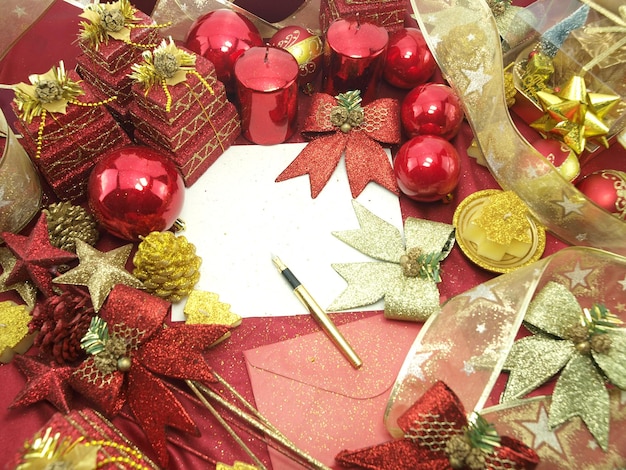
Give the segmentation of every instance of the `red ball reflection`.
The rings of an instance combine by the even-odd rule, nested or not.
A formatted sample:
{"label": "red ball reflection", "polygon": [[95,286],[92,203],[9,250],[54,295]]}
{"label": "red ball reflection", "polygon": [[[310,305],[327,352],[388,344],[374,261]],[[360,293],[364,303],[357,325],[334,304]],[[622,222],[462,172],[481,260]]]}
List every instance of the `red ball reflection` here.
{"label": "red ball reflection", "polygon": [[409,137],[420,135],[435,135],[448,140],[454,137],[459,130],[464,116],[460,100],[450,87],[442,84],[429,83],[419,86],[410,91],[403,100],[401,108],[401,120],[404,130]]}
{"label": "red ball reflection", "polygon": [[129,240],[137,240],[153,231],[162,231],[170,228],[182,210],[184,199],[184,184],[180,174],[172,162],[160,153],[147,147],[137,146],[128,146],[110,152],[96,165],[90,176],[88,191],[90,208],[100,224],[113,235]]}

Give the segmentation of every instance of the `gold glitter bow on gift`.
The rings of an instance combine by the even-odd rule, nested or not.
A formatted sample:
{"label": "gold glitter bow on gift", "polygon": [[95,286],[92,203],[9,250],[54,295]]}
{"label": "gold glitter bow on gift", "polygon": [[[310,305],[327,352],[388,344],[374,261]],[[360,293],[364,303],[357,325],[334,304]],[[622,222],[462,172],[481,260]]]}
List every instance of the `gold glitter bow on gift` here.
{"label": "gold glitter bow on gift", "polygon": [[147,95],[153,86],[161,85],[167,98],[166,109],[169,112],[171,108],[172,98],[167,86],[173,86],[187,81],[187,74],[192,74],[213,94],[213,90],[210,85],[195,69],[196,55],[178,48],[170,36],[169,43],[165,38],[159,46],[152,51],[149,50],[142,52],[143,62],[139,64],[134,64],[131,66],[132,70],[130,77],[145,88],[145,95]]}
{"label": "gold glitter bow on gift", "polygon": [[582,309],[574,295],[565,286],[551,280],[540,292],[530,304],[524,320],[535,334],[521,339],[514,343],[503,368],[510,371],[510,377],[501,401],[506,402],[520,398],[544,383],[560,371],[553,393],[548,424],[552,429],[578,415],[605,452],[608,446],[609,422],[609,396],[604,379],[626,391],[626,330],[619,318],[609,312],[603,305],[595,304],[590,308]]}
{"label": "gold glitter bow on gift", "polygon": [[584,77],[575,75],[565,83],[559,91],[538,91],[536,95],[546,115],[531,123],[531,127],[539,131],[556,137],[570,147],[575,153],[580,154],[585,148],[587,140],[594,140],[608,148],[608,142],[606,136],[609,131],[609,127],[603,120],[606,115],[620,100],[619,96],[613,95],[587,92]]}
{"label": "gold glitter bow on gift", "polygon": [[334,300],[329,309],[334,311],[348,309],[372,304],[383,298],[385,299],[384,313],[386,318],[400,320],[423,321],[439,309],[440,303],[437,283],[441,281],[440,270],[440,262],[446,258],[454,244],[454,227],[448,224],[408,217],[404,225],[404,234],[406,246],[399,230],[387,222],[373,214],[353,199],[353,206],[361,228],[356,230],[333,232],[334,236],[363,253],[379,261],[358,263],[332,264],[333,268],[349,283],[348,288]]}

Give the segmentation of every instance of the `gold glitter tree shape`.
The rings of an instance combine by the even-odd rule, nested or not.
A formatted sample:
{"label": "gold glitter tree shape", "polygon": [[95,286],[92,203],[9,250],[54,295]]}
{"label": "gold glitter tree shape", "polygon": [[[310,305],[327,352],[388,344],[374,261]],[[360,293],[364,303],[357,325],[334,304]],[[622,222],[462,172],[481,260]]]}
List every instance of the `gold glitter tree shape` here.
{"label": "gold glitter tree shape", "polygon": [[230,304],[220,302],[217,294],[205,291],[193,290],[189,296],[186,302],[184,309],[187,324],[215,324],[235,327],[241,324],[242,318],[238,315],[230,311]]}
{"label": "gold glitter tree shape", "polygon": [[28,325],[31,319],[30,311],[23,305],[19,305],[11,301],[4,301],[0,303],[0,363],[7,363],[12,359],[14,352],[23,353],[29,348],[32,343],[32,335],[28,336],[29,330]]}

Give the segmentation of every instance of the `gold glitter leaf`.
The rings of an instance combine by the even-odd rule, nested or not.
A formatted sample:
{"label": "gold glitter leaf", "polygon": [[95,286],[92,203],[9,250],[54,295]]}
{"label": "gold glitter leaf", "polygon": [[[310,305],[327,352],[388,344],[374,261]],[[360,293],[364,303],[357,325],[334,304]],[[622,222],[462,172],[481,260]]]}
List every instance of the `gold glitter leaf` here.
{"label": "gold glitter leaf", "polygon": [[215,324],[233,327],[240,325],[242,318],[238,315],[230,311],[230,305],[219,301],[219,296],[215,293],[197,290],[193,290],[189,296],[185,305],[184,310],[187,324]]}

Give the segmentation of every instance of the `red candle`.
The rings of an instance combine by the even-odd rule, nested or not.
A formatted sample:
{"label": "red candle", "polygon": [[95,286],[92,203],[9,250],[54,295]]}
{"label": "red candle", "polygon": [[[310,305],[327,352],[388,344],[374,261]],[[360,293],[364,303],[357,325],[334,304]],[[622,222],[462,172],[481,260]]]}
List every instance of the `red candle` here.
{"label": "red candle", "polygon": [[266,46],[268,47],[252,47],[238,58],[235,64],[234,71],[240,108],[243,134],[245,138],[256,144],[267,145],[279,144],[287,140],[296,131],[297,99],[298,90],[297,83],[299,67],[295,58],[288,52],[282,49]]}
{"label": "red candle", "polygon": [[369,23],[363,23],[356,19],[339,19],[332,22],[327,31],[324,52],[324,80],[323,91],[333,96],[351,90],[360,90],[364,102],[372,101],[376,96],[377,85],[380,81],[383,71],[388,41],[388,34],[385,28]]}

